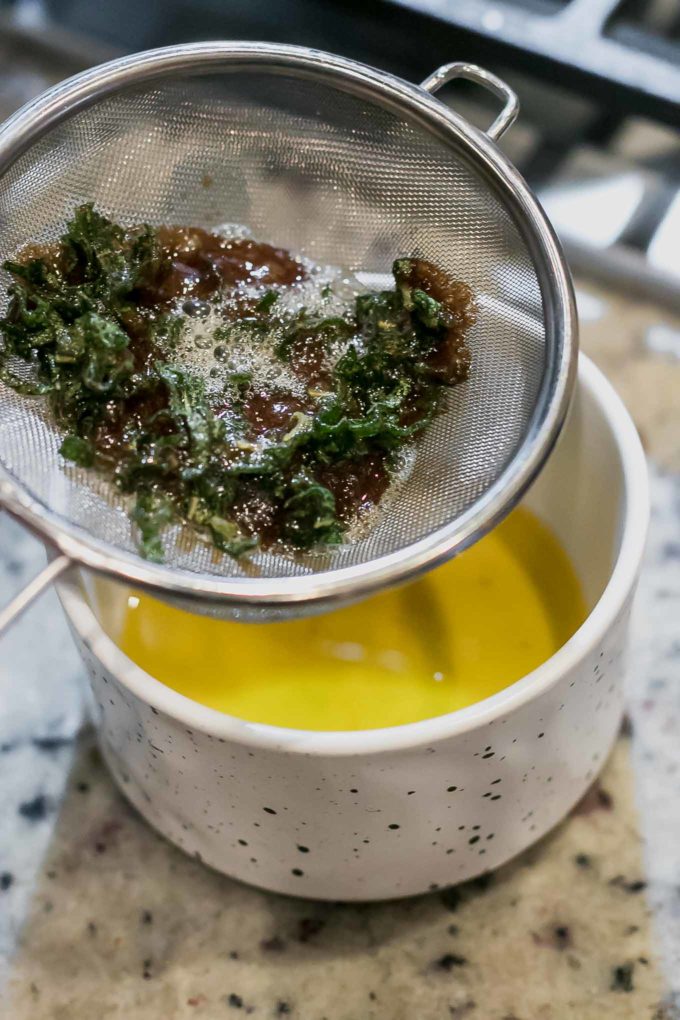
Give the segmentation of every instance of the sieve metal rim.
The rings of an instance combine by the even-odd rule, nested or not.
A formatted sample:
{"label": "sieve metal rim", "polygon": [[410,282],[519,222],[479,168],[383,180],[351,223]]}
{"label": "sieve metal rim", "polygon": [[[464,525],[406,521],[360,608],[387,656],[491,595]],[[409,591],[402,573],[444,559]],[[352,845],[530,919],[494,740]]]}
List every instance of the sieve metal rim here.
{"label": "sieve metal rim", "polygon": [[346,89],[366,95],[398,111],[453,144],[499,194],[518,227],[533,259],[545,309],[546,331],[555,340],[547,349],[554,362],[546,365],[542,384],[528,429],[513,458],[483,496],[458,518],[414,543],[364,564],[288,578],[216,577],[151,563],[91,536],[84,528],[73,524],[30,495],[9,470],[0,465],[0,503],[68,561],[75,561],[97,572],[154,590],[158,595],[175,596],[207,606],[260,609],[312,605],[322,609],[350,601],[429,570],[472,544],[501,520],[516,504],[547,460],[564,422],[575,380],[578,339],[575,303],[569,273],[559,243],[544,213],[517,170],[488,137],[426,92],[443,80],[434,73],[421,87],[357,62],[306,47],[246,42],[211,42],[173,46],[132,55],[95,67],[55,86],[17,112],[0,129],[0,177],[43,134],[73,114],[118,91],[171,74],[210,74],[222,68],[231,71],[267,65],[267,70],[336,79]]}

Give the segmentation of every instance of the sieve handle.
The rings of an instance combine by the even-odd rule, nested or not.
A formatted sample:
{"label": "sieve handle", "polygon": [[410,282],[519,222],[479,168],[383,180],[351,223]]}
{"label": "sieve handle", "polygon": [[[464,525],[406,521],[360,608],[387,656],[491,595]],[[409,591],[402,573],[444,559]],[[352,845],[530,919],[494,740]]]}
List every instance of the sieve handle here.
{"label": "sieve handle", "polygon": [[43,570],[26,585],[0,612],[0,635],[23,613],[44,590],[48,586],[72,565],[72,561],[68,556],[60,555],[50,561]]}
{"label": "sieve handle", "polygon": [[519,112],[519,101],[515,92],[501,79],[492,73],[477,65],[463,62],[454,62],[442,66],[436,70],[421,83],[420,87],[433,95],[447,83],[457,78],[463,78],[474,82],[490,90],[504,102],[503,109],[485,133],[496,142],[514,122]]}

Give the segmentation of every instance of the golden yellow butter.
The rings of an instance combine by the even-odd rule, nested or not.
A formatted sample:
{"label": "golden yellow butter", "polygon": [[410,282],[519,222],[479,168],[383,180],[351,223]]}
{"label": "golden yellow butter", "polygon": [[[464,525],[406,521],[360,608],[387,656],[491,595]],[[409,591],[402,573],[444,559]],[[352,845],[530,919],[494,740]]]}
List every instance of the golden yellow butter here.
{"label": "golden yellow butter", "polygon": [[329,614],[282,623],[240,624],[186,614],[144,595],[130,595],[121,632],[114,636],[125,653],[149,673],[185,696],[217,710],[251,721],[311,730],[356,730],[398,725],[448,713],[500,691],[544,662],[572,635],[587,615],[578,579],[569,560],[551,531],[528,511],[521,507],[496,529],[457,558],[414,583]]}

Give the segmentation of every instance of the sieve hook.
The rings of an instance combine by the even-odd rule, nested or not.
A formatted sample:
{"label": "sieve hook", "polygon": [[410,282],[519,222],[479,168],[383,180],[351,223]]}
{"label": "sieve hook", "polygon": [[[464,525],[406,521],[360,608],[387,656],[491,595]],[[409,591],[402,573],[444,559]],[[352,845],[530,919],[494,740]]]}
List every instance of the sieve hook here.
{"label": "sieve hook", "polygon": [[436,70],[421,83],[420,87],[433,95],[447,83],[457,78],[463,78],[474,82],[488,89],[505,102],[503,108],[486,132],[493,141],[497,141],[514,122],[519,112],[519,101],[515,92],[500,78],[480,66],[464,62],[454,62],[442,66]]}
{"label": "sieve hook", "polygon": [[0,635],[35,601],[45,588],[58,578],[64,571],[72,565],[72,560],[67,555],[59,555],[50,561],[0,612]]}

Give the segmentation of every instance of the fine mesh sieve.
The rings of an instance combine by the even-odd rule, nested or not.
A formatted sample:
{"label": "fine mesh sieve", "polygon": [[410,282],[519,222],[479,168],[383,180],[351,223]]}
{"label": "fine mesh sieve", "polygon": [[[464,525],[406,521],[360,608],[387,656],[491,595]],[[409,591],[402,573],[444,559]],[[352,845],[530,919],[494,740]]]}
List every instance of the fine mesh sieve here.
{"label": "fine mesh sieve", "polygon": [[242,43],[209,43],[173,47],[124,58],[80,75],[48,92],[10,119],[0,131],[0,257],[13,256],[26,242],[56,240],[76,205],[89,200],[117,222],[214,226],[227,222],[246,225],[256,238],[380,281],[397,255],[427,258],[472,288],[479,313],[467,339],[473,356],[470,380],[449,392],[444,409],[419,440],[409,474],[365,535],[334,550],[295,557],[261,551],[242,565],[173,528],[165,536],[165,563],[152,565],[137,554],[134,532],[120,495],[102,477],[64,462],[58,453],[61,438],[41,399],[27,399],[0,385],[0,498],[7,509],[37,532],[57,554],[44,575],[4,617],[8,621],[42,586],[73,562],[144,587],[195,611],[240,618],[268,619],[333,607],[429,568],[475,541],[515,504],[548,455],[564,418],[575,370],[576,330],[569,276],[549,224],[521,178],[490,140],[428,94],[454,76],[472,77],[502,96],[506,106],[488,134],[496,138],[516,116],[517,99],[497,78],[470,65],[448,65],[418,87],[353,62],[304,48]]}

